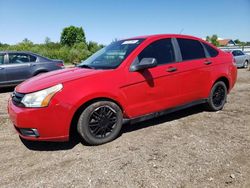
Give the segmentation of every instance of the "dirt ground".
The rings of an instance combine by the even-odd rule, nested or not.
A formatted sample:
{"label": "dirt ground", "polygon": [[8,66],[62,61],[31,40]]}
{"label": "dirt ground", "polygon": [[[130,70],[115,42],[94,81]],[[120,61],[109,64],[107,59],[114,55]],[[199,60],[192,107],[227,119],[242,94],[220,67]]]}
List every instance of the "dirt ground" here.
{"label": "dirt ground", "polygon": [[83,145],[78,139],[68,143],[24,143],[20,140],[8,118],[6,107],[11,89],[2,91],[0,95],[0,187],[125,187],[182,187],[250,187],[250,72],[240,68],[237,83],[233,90],[228,97],[228,102],[223,110],[215,113],[205,111],[199,106],[191,108],[152,120],[132,125],[125,125],[119,138],[112,142],[104,145],[92,147]]}

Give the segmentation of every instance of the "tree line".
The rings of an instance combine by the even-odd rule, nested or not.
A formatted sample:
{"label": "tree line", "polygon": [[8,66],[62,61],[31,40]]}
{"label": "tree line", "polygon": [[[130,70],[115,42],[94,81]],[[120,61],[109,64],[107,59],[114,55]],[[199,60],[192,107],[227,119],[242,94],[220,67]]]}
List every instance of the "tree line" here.
{"label": "tree line", "polygon": [[[82,27],[69,26],[63,29],[61,33],[60,42],[53,42],[47,37],[45,38],[44,43],[40,44],[35,44],[31,41],[26,38],[21,42],[17,44],[13,45],[5,44],[0,43],[0,51],[5,51],[9,50],[18,51],[30,51],[52,59],[59,59],[63,60],[67,64],[76,64],[87,58],[100,49],[104,47],[104,45],[98,43],[93,41],[86,41],[85,33]],[[215,33],[214,35],[206,37],[206,40],[216,46],[219,46],[218,37]],[[238,39],[233,41],[238,45],[244,46],[245,45],[250,45],[250,42],[243,42]]]}
{"label": "tree line", "polygon": [[[218,39],[218,36],[215,34],[211,36],[207,36],[206,38],[206,42],[207,41],[218,47],[220,46]],[[234,43],[237,45],[242,46],[250,45],[250,42],[243,42],[238,39],[237,39],[235,41],[234,39]]]}
{"label": "tree line", "polygon": [[47,37],[45,38],[44,43],[40,44],[35,44],[31,41],[26,38],[21,42],[17,44],[13,45],[5,44],[0,43],[0,51],[5,51],[9,50],[18,51],[30,51],[52,59],[59,59],[63,60],[66,64],[76,64],[85,59],[100,49],[104,47],[104,45],[98,43],[93,41],[86,41],[85,35],[84,31],[82,27],[69,26],[63,29],[60,38],[60,42],[53,42]]}

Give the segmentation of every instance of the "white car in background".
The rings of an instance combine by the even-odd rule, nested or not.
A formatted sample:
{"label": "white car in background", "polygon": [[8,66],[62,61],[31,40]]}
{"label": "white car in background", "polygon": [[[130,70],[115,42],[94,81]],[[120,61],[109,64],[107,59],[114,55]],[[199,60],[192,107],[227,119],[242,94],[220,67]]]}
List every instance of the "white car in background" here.
{"label": "white car in background", "polygon": [[244,53],[243,51],[239,50],[232,50],[228,52],[230,53],[234,56],[236,63],[237,67],[240,68],[248,68],[250,61],[250,57],[249,55]]}

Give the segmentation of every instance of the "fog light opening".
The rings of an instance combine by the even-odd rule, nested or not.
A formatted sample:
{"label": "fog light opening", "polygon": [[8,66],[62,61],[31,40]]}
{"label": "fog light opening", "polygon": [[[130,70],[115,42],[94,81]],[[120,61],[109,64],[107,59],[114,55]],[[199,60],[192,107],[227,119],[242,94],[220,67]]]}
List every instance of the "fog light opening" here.
{"label": "fog light opening", "polygon": [[25,128],[20,128],[19,130],[20,132],[23,136],[36,137],[36,138],[39,137],[39,133],[38,133],[37,129],[27,128],[23,129]]}

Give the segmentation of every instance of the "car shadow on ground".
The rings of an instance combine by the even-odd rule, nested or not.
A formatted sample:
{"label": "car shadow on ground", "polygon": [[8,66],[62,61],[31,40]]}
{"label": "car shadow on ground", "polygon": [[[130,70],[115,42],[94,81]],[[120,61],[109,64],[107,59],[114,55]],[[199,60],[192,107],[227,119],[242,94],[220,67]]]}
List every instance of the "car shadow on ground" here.
{"label": "car shadow on ground", "polygon": [[152,126],[156,126],[160,124],[176,120],[192,115],[203,112],[205,110],[204,105],[198,105],[196,106],[195,106],[181,110],[171,113],[155,118],[145,121],[140,122],[133,124],[128,123],[122,126],[121,136],[124,133],[135,131],[137,130],[146,128]]}
{"label": "car shadow on ground", "polygon": [[55,142],[37,141],[31,141],[25,140],[20,137],[21,142],[25,145],[28,149],[36,151],[50,151],[65,150],[69,150],[73,148],[78,144],[82,142],[78,135],[74,137],[69,141],[67,142]]}
{"label": "car shadow on ground", "polygon": [[[204,107],[202,105],[198,105],[193,107],[182,110],[152,119],[145,121],[133,124],[127,123],[123,125],[120,135],[118,137],[122,137],[122,134],[127,133],[152,126],[156,126],[160,124],[179,119],[192,115],[203,112],[204,111]],[[72,149],[77,145],[81,143],[82,144],[87,147],[89,147],[89,145],[84,142],[78,135],[78,134],[74,133],[74,137],[73,135],[69,142],[44,142],[30,141],[24,140],[20,138],[22,142],[28,149],[38,151],[51,151],[64,150],[68,150]]]}
{"label": "car shadow on ground", "polygon": [[4,93],[13,92],[15,88],[16,87],[7,87],[1,88],[0,86],[0,94]]}

